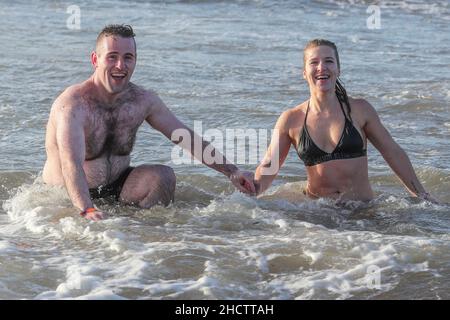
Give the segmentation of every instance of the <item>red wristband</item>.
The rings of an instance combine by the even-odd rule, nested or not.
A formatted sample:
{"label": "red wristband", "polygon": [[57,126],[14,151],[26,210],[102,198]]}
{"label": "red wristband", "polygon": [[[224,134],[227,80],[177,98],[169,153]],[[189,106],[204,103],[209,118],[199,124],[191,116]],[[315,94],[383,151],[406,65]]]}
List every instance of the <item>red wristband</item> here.
{"label": "red wristband", "polygon": [[81,212],[80,213],[81,216],[84,217],[88,214],[86,213],[94,212],[98,210],[92,207],[89,208],[88,208]]}

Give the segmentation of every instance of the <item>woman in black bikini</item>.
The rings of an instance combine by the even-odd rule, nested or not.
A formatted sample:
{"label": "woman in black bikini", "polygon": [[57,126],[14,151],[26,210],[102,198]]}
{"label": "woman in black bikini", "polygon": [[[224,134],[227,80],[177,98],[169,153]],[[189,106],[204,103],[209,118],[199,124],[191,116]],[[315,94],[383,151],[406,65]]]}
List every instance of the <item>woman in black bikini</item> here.
{"label": "woman in black bikini", "polygon": [[368,140],[378,149],[386,161],[412,195],[428,200],[436,201],[424,188],[418,180],[410,161],[403,149],[395,142],[382,124],[374,108],[365,99],[353,99],[348,97],[338,78],[340,74],[340,64],[337,49],[334,43],[321,39],[316,39],[309,42],[304,50],[304,63],[303,76],[308,83],[310,90],[310,98],[301,104],[282,113],[275,126],[275,132],[264,159],[255,172],[255,185],[259,194],[265,191],[271,184],[285,160],[291,145],[295,147],[300,158],[305,163],[307,174],[307,186],[304,193],[313,198],[325,197],[343,200],[371,200],[374,196],[368,177],[368,163],[366,149]]}

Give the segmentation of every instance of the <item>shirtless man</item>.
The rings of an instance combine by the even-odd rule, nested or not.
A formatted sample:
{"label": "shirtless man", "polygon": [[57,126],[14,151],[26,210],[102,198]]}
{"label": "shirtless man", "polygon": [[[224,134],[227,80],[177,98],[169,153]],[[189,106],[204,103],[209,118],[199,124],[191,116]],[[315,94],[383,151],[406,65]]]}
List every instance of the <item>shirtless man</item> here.
{"label": "shirtless man", "polygon": [[[55,101],[51,109],[46,134],[46,145],[47,159],[43,172],[43,178],[46,184],[65,186],[74,206],[80,210],[82,216],[95,221],[105,218],[105,214],[93,206],[92,199],[112,196],[117,200],[126,204],[134,204],[145,209],[159,203],[166,205],[173,201],[176,182],[174,171],[170,167],[162,165],[142,165],[135,168],[130,167],[130,156],[138,129],[144,120],[171,140],[172,131],[184,128],[195,140],[193,131],[178,120],[155,93],[144,89],[130,82],[136,63],[136,46],[133,29],[127,25],[111,25],[104,28],[97,38],[96,49],[91,55],[91,61],[94,68],[94,74],[84,82],[68,87]],[[228,177],[236,188],[243,192],[255,192],[252,180],[227,161],[221,154],[223,161],[211,164],[205,163],[200,153],[195,151],[191,142],[180,140],[174,142],[192,153],[198,160]],[[210,144],[202,141],[202,151]]]}

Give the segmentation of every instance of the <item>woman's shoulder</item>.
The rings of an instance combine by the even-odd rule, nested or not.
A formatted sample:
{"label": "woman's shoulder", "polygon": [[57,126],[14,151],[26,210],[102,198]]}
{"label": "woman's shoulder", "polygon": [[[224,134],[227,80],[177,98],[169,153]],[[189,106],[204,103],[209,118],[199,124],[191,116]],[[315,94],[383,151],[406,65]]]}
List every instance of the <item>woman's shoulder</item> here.
{"label": "woman's shoulder", "polygon": [[299,118],[304,117],[304,116],[306,113],[308,102],[308,100],[307,100],[291,108],[290,108],[283,112],[284,115],[285,113],[285,116],[291,119]]}
{"label": "woman's shoulder", "polygon": [[361,120],[361,123],[366,123],[372,119],[376,119],[378,116],[377,112],[373,106],[366,99],[360,98],[353,98],[349,97],[349,101],[351,106],[351,113],[359,119]]}
{"label": "woman's shoulder", "polygon": [[295,126],[304,118],[306,111],[307,105],[307,101],[306,101],[297,105],[282,112],[282,113],[279,118],[279,121],[283,122],[287,127]]}
{"label": "woman's shoulder", "polygon": [[366,109],[372,109],[373,107],[366,99],[362,98],[355,98],[349,97],[349,101],[352,108],[355,108],[363,110]]}
{"label": "woman's shoulder", "polygon": [[352,112],[359,112],[365,114],[369,114],[376,113],[376,111],[374,107],[367,100],[363,98],[353,98],[349,97],[349,101],[351,106]]}
{"label": "woman's shoulder", "polygon": [[275,129],[277,129],[289,135],[292,130],[301,126],[303,122],[307,104],[308,103],[304,102],[296,106],[288,109],[282,112],[280,116],[279,116],[275,125]]}

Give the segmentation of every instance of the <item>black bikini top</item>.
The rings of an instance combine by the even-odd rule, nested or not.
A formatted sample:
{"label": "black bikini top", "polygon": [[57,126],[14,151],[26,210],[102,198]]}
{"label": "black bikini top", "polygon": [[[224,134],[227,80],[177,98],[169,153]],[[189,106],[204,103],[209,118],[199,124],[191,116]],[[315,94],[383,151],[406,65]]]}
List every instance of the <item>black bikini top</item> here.
{"label": "black bikini top", "polygon": [[340,139],[334,150],[330,153],[325,152],[316,145],[309,135],[307,128],[306,121],[309,109],[309,100],[308,104],[303,127],[301,132],[299,145],[297,151],[300,158],[304,162],[305,166],[313,166],[325,162],[333,160],[354,158],[366,156],[368,152],[364,148],[364,143],[362,138],[350,119],[348,119],[344,111],[341,101],[339,101],[341,109],[344,114],[345,120],[344,128]]}

